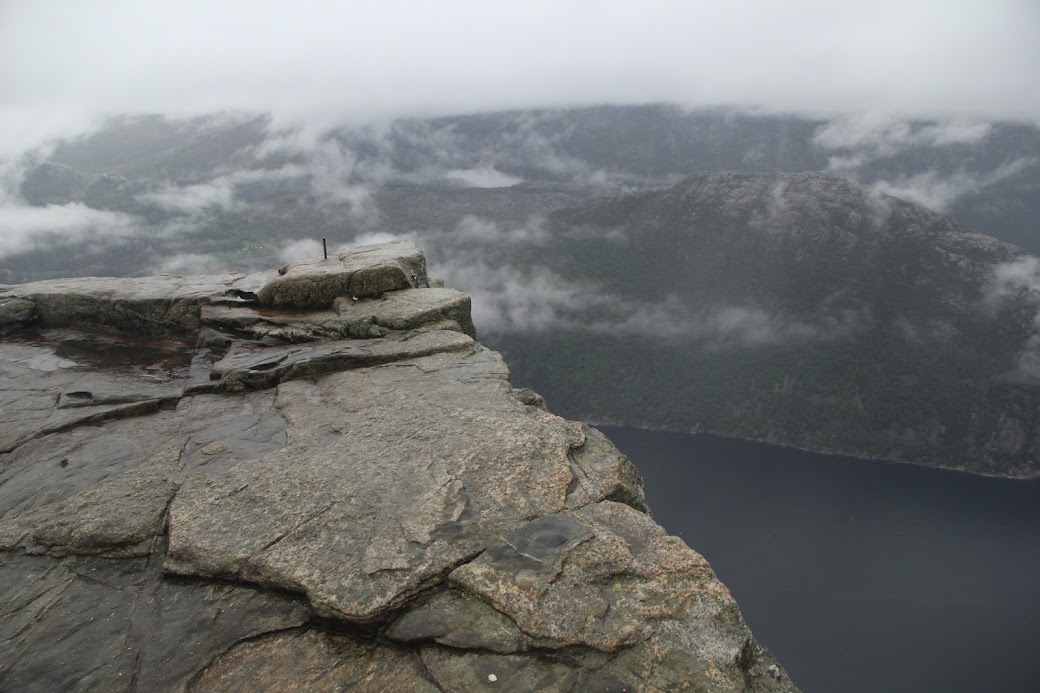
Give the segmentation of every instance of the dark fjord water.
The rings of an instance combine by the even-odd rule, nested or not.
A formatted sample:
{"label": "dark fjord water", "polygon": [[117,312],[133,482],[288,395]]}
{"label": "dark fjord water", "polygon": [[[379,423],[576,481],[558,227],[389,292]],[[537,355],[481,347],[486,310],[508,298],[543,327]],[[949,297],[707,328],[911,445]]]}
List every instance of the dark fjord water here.
{"label": "dark fjord water", "polygon": [[708,558],[719,577],[730,587],[756,637],[777,656],[805,693],[964,692],[1040,692],[1040,483],[1011,481],[890,463],[861,461],[718,437],[602,427],[615,444],[636,463],[644,476],[649,504],[657,521]]}

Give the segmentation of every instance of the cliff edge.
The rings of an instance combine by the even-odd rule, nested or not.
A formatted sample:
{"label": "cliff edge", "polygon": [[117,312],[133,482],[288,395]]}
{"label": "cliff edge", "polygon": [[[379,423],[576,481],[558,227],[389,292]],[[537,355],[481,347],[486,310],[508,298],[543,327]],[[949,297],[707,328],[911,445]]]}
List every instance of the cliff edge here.
{"label": "cliff edge", "polygon": [[384,690],[795,691],[787,675],[748,631],[734,599],[701,556],[658,526],[646,511],[639,473],[600,432],[550,414],[537,393],[512,388],[503,359],[476,342],[467,295],[431,284],[421,251],[406,242],[365,247],[333,257],[292,263],[276,273],[185,278],[73,279],[0,287],[0,646],[0,688],[7,690]]}

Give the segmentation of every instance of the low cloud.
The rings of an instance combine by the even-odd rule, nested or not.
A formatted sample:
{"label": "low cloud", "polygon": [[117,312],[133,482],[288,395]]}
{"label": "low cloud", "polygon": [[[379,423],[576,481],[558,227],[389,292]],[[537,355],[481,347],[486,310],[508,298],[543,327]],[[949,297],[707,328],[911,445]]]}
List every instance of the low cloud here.
{"label": "low cloud", "polygon": [[565,143],[574,134],[575,124],[572,122],[561,128],[560,113],[550,111],[545,113],[523,113],[513,116],[507,126],[503,128],[496,149],[487,155],[494,165],[506,170],[532,170],[542,177],[619,192],[659,182],[620,172],[611,171],[597,167],[585,160],[567,153]]}
{"label": "low cloud", "polygon": [[323,255],[324,249],[322,241],[313,239],[301,239],[288,242],[282,249],[279,254],[279,258],[284,262],[288,262],[304,258],[319,257]]}
{"label": "low cloud", "polygon": [[336,248],[336,252],[345,252],[361,246],[386,243],[405,240],[417,241],[417,234],[413,233],[407,233],[399,234],[379,231],[381,232],[371,232],[360,234],[351,241],[341,245]]}
{"label": "low cloud", "polygon": [[[812,140],[817,147],[832,153],[829,157],[828,169],[835,172],[856,175],[864,171],[875,161],[895,157],[915,148],[939,149],[954,145],[981,145],[993,130],[993,123],[977,120],[951,119],[932,122],[911,121],[869,115],[834,119],[817,129]],[[926,170],[869,182],[871,189],[923,205],[937,211],[946,212],[959,200],[970,195],[975,195],[1000,182],[1038,164],[1037,156],[1024,156],[1007,162],[991,170],[970,170],[970,161],[957,172]]]}
{"label": "low cloud", "polygon": [[236,191],[242,186],[261,183],[279,183],[306,175],[308,171],[303,166],[288,164],[276,169],[250,169],[234,171],[217,176],[205,182],[188,185],[168,184],[157,190],[142,193],[136,197],[141,202],[154,205],[166,211],[189,215],[196,215],[213,208],[228,209],[245,206],[243,202],[236,198]]}
{"label": "low cloud", "polygon": [[594,226],[582,225],[584,226],[569,226],[560,233],[563,237],[574,240],[592,240],[605,241],[614,244],[619,245],[628,243],[629,237],[625,228],[621,227],[614,227],[606,228]]}
{"label": "low cloud", "polygon": [[255,150],[255,154],[259,162],[288,157],[297,162],[294,168],[309,179],[309,190],[322,204],[344,205],[347,218],[362,227],[371,228],[378,225],[381,217],[373,194],[373,188],[393,179],[394,169],[390,160],[380,157],[366,161],[346,143],[312,127],[294,125],[274,134]]}
{"label": "low cloud", "polygon": [[960,199],[969,195],[976,195],[1006,179],[1017,175],[1023,171],[1040,163],[1036,156],[1020,158],[1004,164],[989,172],[975,173],[963,170],[951,175],[945,175],[935,171],[928,171],[910,176],[901,176],[893,180],[876,181],[870,185],[870,189],[923,205],[937,211],[944,212]]}
{"label": "low cloud", "polygon": [[465,261],[457,258],[435,265],[433,269],[445,277],[447,285],[462,289],[471,295],[474,321],[479,329],[494,332],[523,331],[538,331],[574,324],[576,315],[606,307],[610,300],[600,292],[590,291],[593,287],[566,280],[543,267],[523,269],[507,265],[493,266],[474,257]]}
{"label": "low cloud", "polygon": [[522,268],[507,264],[494,265],[461,252],[431,266],[444,276],[448,285],[464,290],[472,296],[474,321],[479,330],[493,333],[532,332],[562,329],[581,329],[606,335],[650,337],[655,339],[693,341],[708,349],[720,349],[736,345],[752,347],[798,342],[840,339],[851,335],[861,328],[861,317],[849,311],[821,315],[815,323],[804,322],[787,315],[749,306],[721,305],[712,307],[694,306],[674,295],[657,303],[624,298],[591,281],[568,279],[542,266]]}
{"label": "low cloud", "polygon": [[560,130],[559,114],[522,113],[495,116],[504,120],[497,129],[494,146],[489,147],[478,138],[460,134],[455,123],[444,125],[418,119],[403,119],[379,126],[344,128],[325,134],[293,126],[259,149],[260,157],[286,153],[303,158],[314,176],[316,194],[334,197],[344,186],[355,185],[381,186],[390,183],[416,185],[439,183],[472,188],[508,187],[523,182],[526,175],[538,179],[551,179],[618,190],[631,186],[630,176],[598,169],[582,159],[566,154],[562,143],[571,133],[568,129]]}
{"label": "low cloud", "polygon": [[451,239],[442,239],[441,242],[472,242],[498,246],[509,244],[526,244],[541,245],[548,241],[550,237],[545,227],[545,218],[534,216],[521,225],[510,225],[468,215],[458,223],[455,230],[447,234]]}
{"label": "low cloud", "polygon": [[227,265],[210,255],[189,253],[180,253],[162,262],[157,269],[160,274],[172,274],[182,276],[221,274],[227,271]]}
{"label": "low cloud", "polygon": [[851,336],[862,327],[860,317],[851,311],[819,316],[816,323],[804,322],[784,313],[751,306],[727,305],[699,308],[693,308],[673,295],[659,304],[630,304],[628,317],[619,322],[603,322],[590,325],[591,329],[615,334],[651,336],[661,338],[681,338],[698,342],[705,348],[715,350],[734,346],[753,347],[842,339]]}
{"label": "low cloud", "polygon": [[[279,252],[279,257],[283,263],[301,259],[323,257],[327,244],[320,239],[306,238],[287,242]],[[347,252],[362,246],[386,243],[403,240],[416,240],[415,234],[395,234],[384,232],[370,232],[360,234],[351,241],[334,246],[328,246],[328,253],[340,253]]]}
{"label": "low cloud", "polygon": [[895,155],[911,147],[933,147],[955,144],[973,144],[981,141],[991,133],[992,125],[988,122],[956,119],[929,123],[920,123],[869,114],[859,116],[838,118],[818,128],[813,137],[814,144],[825,150],[850,150],[852,157],[861,162]]}
{"label": "low cloud", "polygon": [[22,198],[19,191],[24,169],[11,163],[0,162],[0,258],[34,250],[51,245],[64,245],[85,242],[106,242],[129,235],[137,228],[138,221],[133,216],[122,213],[95,209],[78,202],[40,206],[31,206]]}
{"label": "low cloud", "polygon": [[136,198],[142,202],[154,205],[166,211],[188,214],[197,214],[211,208],[231,208],[234,200],[234,184],[227,178],[220,178],[206,183],[183,186],[170,185],[160,190],[141,194]]}
{"label": "low cloud", "polygon": [[939,343],[948,344],[952,340],[957,338],[958,331],[953,324],[945,320],[935,318],[922,321],[913,321],[901,315],[895,318],[891,324],[891,330],[906,341],[918,344]]}
{"label": "low cloud", "polygon": [[454,169],[446,172],[445,178],[450,181],[460,183],[463,187],[480,188],[494,188],[509,187],[523,182],[523,178],[504,173],[491,166],[482,166],[466,169]]}
{"label": "low cloud", "polygon": [[985,293],[987,300],[992,303],[1004,299],[1026,295],[1035,295],[1040,298],[1040,258],[1027,255],[1010,262],[1000,263],[994,266]]}
{"label": "low cloud", "polygon": [[34,207],[0,200],[0,227],[3,231],[0,235],[0,257],[6,257],[55,244],[62,245],[84,242],[105,242],[129,235],[137,228],[134,217],[120,213],[93,209],[80,203]]}
{"label": "low cloud", "polygon": [[460,257],[487,262],[489,257],[510,246],[542,245],[551,240],[543,217],[533,217],[521,223],[501,223],[468,214],[460,220],[454,229],[444,230],[427,230],[396,233],[381,231],[363,232],[336,250],[344,250],[374,243],[383,243],[401,240],[411,240],[421,246],[432,257]]}
{"label": "low cloud", "polygon": [[1013,370],[1009,375],[1012,379],[1036,384],[1040,382],[1040,258],[1033,256],[1023,256],[1013,261],[995,265],[988,284],[984,292],[984,305],[990,311],[995,311],[1011,302],[1023,303],[1034,312],[1033,320],[1034,332],[1027,340],[1018,354]]}

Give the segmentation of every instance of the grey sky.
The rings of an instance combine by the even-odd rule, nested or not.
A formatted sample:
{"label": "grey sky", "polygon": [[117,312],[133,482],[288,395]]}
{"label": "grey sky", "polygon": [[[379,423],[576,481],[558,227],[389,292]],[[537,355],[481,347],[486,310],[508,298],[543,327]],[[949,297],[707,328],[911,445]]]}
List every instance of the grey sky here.
{"label": "grey sky", "polygon": [[694,105],[723,103],[808,112],[880,110],[898,115],[1040,118],[1040,3],[1036,0],[791,0],[636,1],[494,0],[261,1],[2,0],[0,12],[0,157],[50,135],[81,128],[99,114],[119,112],[193,113],[226,109],[273,111],[278,118],[316,123],[505,108],[615,102],[672,101]]}

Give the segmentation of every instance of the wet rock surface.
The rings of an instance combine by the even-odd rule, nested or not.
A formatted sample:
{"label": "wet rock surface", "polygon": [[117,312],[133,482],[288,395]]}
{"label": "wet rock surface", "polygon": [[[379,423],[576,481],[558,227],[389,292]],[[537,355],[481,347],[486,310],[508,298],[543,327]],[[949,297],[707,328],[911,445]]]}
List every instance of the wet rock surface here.
{"label": "wet rock surface", "polygon": [[502,358],[475,343],[467,296],[428,284],[423,255],[409,243],[393,243],[288,266],[281,275],[125,280],[83,279],[0,288],[0,516],[0,690],[487,690],[795,690],[781,668],[754,642],[732,598],[701,556],[658,527],[646,512],[639,473],[597,430],[553,416],[536,392],[512,389]]}
{"label": "wet rock surface", "polygon": [[31,322],[43,328],[72,325],[113,329],[132,334],[166,335],[192,333],[200,328],[199,310],[200,306],[221,301],[241,301],[253,296],[275,273],[263,273],[254,275],[233,274],[193,277],[163,276],[144,278],[83,278],[52,280],[9,286],[0,286],[1,321],[8,324]]}
{"label": "wet rock surface", "polygon": [[424,256],[410,240],[368,246],[329,258],[300,260],[289,263],[279,271],[279,277],[267,283],[258,294],[259,303],[264,307],[308,309],[329,309],[337,298],[346,297],[358,299],[382,296],[386,292],[415,287],[429,287]]}

